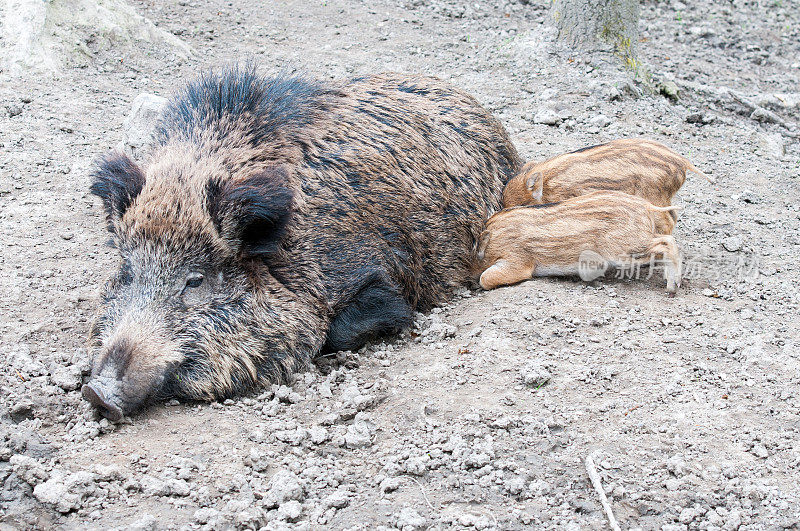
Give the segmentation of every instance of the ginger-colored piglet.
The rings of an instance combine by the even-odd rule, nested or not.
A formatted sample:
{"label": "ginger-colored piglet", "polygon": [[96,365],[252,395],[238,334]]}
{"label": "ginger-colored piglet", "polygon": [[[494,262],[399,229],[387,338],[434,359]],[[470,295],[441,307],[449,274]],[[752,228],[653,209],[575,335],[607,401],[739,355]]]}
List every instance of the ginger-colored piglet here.
{"label": "ginger-colored piglet", "polygon": [[601,276],[607,267],[630,267],[638,271],[638,266],[662,256],[668,291],[672,296],[680,285],[681,259],[674,237],[665,232],[672,227],[671,211],[680,207],[658,207],[639,197],[615,191],[594,192],[551,205],[515,207],[501,211],[490,218],[479,242],[478,258],[481,271],[480,285],[487,290],[503,285],[513,284],[537,276],[565,276],[579,275],[586,280]]}
{"label": "ginger-colored piglet", "polygon": [[571,153],[563,154],[542,162],[529,162],[505,187],[503,200],[504,208],[523,205],[553,203],[598,190],[614,190],[642,197],[657,206],[670,206],[672,198],[685,181],[687,171],[696,172],[712,182],[711,178],[702,173],[688,160],[660,143],[645,139],[620,139],[608,143],[581,149]]}

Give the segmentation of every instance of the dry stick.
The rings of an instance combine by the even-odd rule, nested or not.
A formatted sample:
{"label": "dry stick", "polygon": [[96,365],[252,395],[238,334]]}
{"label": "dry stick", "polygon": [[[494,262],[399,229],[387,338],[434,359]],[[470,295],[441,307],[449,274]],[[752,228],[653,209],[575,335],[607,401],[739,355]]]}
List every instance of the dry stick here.
{"label": "dry stick", "polygon": [[605,494],[602,486],[601,479],[596,469],[592,455],[591,453],[585,460],[586,469],[592,484],[598,495],[607,517],[609,521],[610,526],[613,531],[622,531],[616,520],[613,514],[611,506]]}
{"label": "dry stick", "polygon": [[425,490],[423,486],[419,481],[414,478],[407,476],[403,476],[407,479],[411,479],[410,480],[417,484],[426,503],[431,510],[435,510],[435,509],[429,500],[425,492]]}

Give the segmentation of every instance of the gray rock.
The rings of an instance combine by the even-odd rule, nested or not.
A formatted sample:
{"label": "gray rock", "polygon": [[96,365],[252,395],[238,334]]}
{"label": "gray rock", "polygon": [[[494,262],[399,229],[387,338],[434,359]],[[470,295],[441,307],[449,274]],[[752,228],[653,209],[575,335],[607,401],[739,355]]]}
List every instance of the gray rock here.
{"label": "gray rock", "polygon": [[742,249],[743,242],[743,238],[739,235],[735,235],[725,238],[722,242],[723,248],[730,252],[736,252]]}
{"label": "gray rock", "polygon": [[603,114],[599,114],[589,119],[588,123],[593,126],[601,128],[607,127],[612,122],[610,118]]}
{"label": "gray rock", "polygon": [[220,511],[214,508],[208,507],[204,507],[194,511],[193,518],[196,523],[202,524],[206,524],[212,522],[218,518],[220,514]]}
{"label": "gray rock", "polygon": [[10,105],[6,105],[6,110],[9,117],[14,117],[20,115],[22,112],[22,108],[20,105],[16,104],[8,104]]}
{"label": "gray rock", "polygon": [[107,465],[97,464],[92,467],[92,471],[98,480],[107,482],[114,481],[120,481],[127,478],[125,471],[121,466],[114,464]]}
{"label": "gray rock", "polygon": [[315,444],[321,444],[328,440],[329,436],[328,431],[324,427],[320,426],[312,426],[308,431],[310,438],[311,442]]}
{"label": "gray rock", "polygon": [[684,120],[688,123],[693,123],[703,125],[713,123],[714,117],[706,113],[701,112],[693,112],[688,114]]}
{"label": "gray rock", "polygon": [[24,398],[19,400],[10,407],[9,412],[11,419],[15,422],[20,422],[24,420],[34,418],[34,404],[30,399]]}
{"label": "gray rock", "polygon": [[545,384],[551,379],[552,375],[548,369],[538,364],[532,364],[524,369],[522,372],[522,379],[526,386],[527,385],[536,388],[543,386]]}
{"label": "gray rock", "polygon": [[151,476],[146,476],[142,478],[142,491],[147,496],[177,496],[182,497],[189,496],[191,490],[188,484],[185,480],[173,478],[162,479]]}
{"label": "gray rock", "polygon": [[766,459],[769,455],[768,451],[763,444],[758,443],[753,446],[750,452],[757,457],[762,459]]}
{"label": "gray rock", "polygon": [[562,120],[558,114],[554,109],[547,107],[538,110],[533,118],[534,123],[543,124],[553,126],[558,125]]}
{"label": "gray rock", "polygon": [[473,452],[466,457],[465,464],[468,468],[481,468],[489,464],[491,460],[491,458],[487,453],[483,452]]}
{"label": "gray rock", "polygon": [[47,370],[42,362],[32,357],[28,346],[24,344],[19,344],[16,348],[11,350],[7,355],[6,362],[23,376],[28,377],[38,376],[47,374]]}
{"label": "gray rock", "polygon": [[302,427],[297,428],[292,430],[279,430],[274,433],[276,439],[282,442],[284,442],[293,446],[299,446],[304,440],[308,438],[309,434],[308,430]]}
{"label": "gray rock", "polygon": [[381,481],[379,488],[381,492],[385,493],[392,492],[398,489],[401,485],[401,479],[398,477],[390,477]]}
{"label": "gray rock", "polygon": [[431,459],[429,455],[423,454],[424,455],[408,457],[404,465],[405,472],[410,475],[421,476],[425,474],[429,467],[429,463]]}
{"label": "gray rock", "polygon": [[322,501],[322,505],[327,508],[332,507],[339,509],[346,507],[350,502],[350,496],[348,492],[344,490],[340,489],[325,497]]}
{"label": "gray rock", "polygon": [[783,119],[775,113],[761,107],[756,107],[750,115],[750,118],[756,121],[764,123],[784,123]]}
{"label": "gray rock", "polygon": [[132,531],[155,531],[158,527],[158,521],[155,516],[148,513],[144,513],[139,519],[132,523],[126,528]]}
{"label": "gray rock", "polygon": [[679,89],[676,83],[670,80],[666,80],[661,83],[659,87],[659,92],[669,99],[675,101],[677,101],[679,97]]}
{"label": "gray rock", "polygon": [[167,103],[166,98],[146,93],[141,93],[134,99],[130,113],[123,123],[123,137],[120,147],[136,161],[142,161],[149,152],[154,142],[154,136],[158,121]]}
{"label": "gray rock", "polygon": [[281,385],[274,389],[274,395],[279,401],[284,402],[289,402],[289,398],[292,393],[292,389],[285,385]]}
{"label": "gray rock", "polygon": [[759,133],[754,134],[752,139],[756,146],[759,153],[775,159],[782,159],[786,153],[786,146],[782,136],[778,133]]}

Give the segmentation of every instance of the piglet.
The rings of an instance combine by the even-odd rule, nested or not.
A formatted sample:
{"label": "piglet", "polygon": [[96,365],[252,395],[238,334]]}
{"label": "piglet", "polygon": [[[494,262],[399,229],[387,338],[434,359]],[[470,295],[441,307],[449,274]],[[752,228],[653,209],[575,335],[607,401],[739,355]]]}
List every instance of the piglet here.
{"label": "piglet", "polygon": [[515,207],[504,210],[492,216],[479,240],[477,256],[481,272],[479,284],[486,290],[540,276],[566,276],[579,275],[586,280],[600,277],[608,267],[631,267],[637,271],[641,265],[654,262],[657,257],[662,257],[668,292],[672,297],[680,285],[681,273],[681,258],[674,237],[669,234],[674,223],[670,213],[680,207],[658,207],[639,197],[615,191],[599,191],[576,197],[554,204]]}
{"label": "piglet", "polygon": [[688,160],[660,143],[645,139],[620,139],[608,143],[585,148],[540,162],[528,162],[522,169],[505,187],[503,202],[505,208],[522,205],[552,203],[598,190],[614,190],[641,197],[657,206],[670,206],[672,198],[685,181],[687,171],[694,172],[713,182],[711,178],[700,171]]}

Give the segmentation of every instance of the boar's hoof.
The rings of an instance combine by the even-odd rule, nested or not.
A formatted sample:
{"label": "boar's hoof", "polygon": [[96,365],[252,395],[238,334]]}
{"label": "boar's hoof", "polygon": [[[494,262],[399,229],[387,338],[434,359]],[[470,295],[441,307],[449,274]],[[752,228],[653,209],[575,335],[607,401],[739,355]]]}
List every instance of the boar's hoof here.
{"label": "boar's hoof", "polygon": [[82,387],[82,394],[85,399],[98,409],[100,414],[112,422],[118,422],[123,418],[123,413],[121,409],[111,401],[106,399],[100,388],[95,386],[91,382]]}

